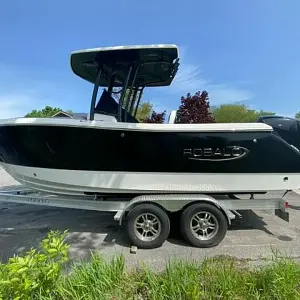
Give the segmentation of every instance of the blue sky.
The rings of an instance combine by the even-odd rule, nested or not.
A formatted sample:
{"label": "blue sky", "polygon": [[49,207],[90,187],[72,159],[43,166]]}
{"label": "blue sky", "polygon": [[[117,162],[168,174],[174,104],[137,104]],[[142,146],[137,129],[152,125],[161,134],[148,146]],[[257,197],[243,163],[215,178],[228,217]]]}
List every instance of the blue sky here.
{"label": "blue sky", "polygon": [[180,103],[180,97],[189,92],[206,89],[209,93],[212,105],[242,101],[253,108],[267,110],[286,115],[293,115],[300,110],[299,94],[300,68],[300,1],[260,0],[172,1],[139,1],[135,0],[99,1],[92,0],[80,1],[0,0],[0,118],[21,116],[33,109],[42,109],[46,104],[79,112],[87,112],[89,108],[92,86],[74,75],[71,70],[69,56],[72,50],[105,46],[143,44],[161,44],[166,43],[177,44],[180,50],[181,62],[179,73],[172,87],[148,92],[145,99],[154,103],[156,109],[176,109]]}

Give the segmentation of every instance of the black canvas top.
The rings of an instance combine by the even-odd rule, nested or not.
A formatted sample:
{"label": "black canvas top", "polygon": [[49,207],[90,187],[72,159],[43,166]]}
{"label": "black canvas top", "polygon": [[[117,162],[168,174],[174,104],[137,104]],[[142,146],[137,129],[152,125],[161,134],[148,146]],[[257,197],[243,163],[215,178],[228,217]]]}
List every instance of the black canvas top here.
{"label": "black canvas top", "polygon": [[95,84],[99,66],[103,70],[99,85],[105,87],[109,85],[109,75],[113,70],[117,70],[116,77],[116,82],[115,86],[122,86],[125,80],[129,70],[129,66],[133,64],[134,68],[132,75],[129,81],[129,86],[131,86],[135,71],[139,64],[144,64],[139,67],[137,79],[137,85],[141,86],[145,85],[150,86],[165,86],[170,85],[177,70],[178,66],[178,49],[176,45],[143,45],[139,46],[124,46],[99,48],[76,51],[71,53],[71,67],[74,73],[85,80]]}
{"label": "black canvas top", "polygon": [[279,116],[263,116],[258,119],[258,122],[262,122],[267,124],[273,127],[274,132],[281,137],[287,142],[292,145],[300,149],[300,120],[292,118]]}
{"label": "black canvas top", "polygon": [[287,117],[278,116],[274,115],[276,116],[263,116],[258,119],[259,122],[262,122],[267,124],[273,127],[274,128],[286,131],[297,131],[300,124],[300,121],[296,119]]}

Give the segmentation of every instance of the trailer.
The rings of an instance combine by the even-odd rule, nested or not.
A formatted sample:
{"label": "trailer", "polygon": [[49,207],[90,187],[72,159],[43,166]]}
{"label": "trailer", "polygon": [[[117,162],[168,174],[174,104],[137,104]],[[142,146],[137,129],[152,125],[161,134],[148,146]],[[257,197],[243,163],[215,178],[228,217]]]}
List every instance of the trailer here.
{"label": "trailer", "polygon": [[224,238],[228,228],[237,217],[241,217],[238,211],[257,209],[272,209],[279,218],[289,222],[288,202],[284,200],[284,195],[280,198],[264,198],[256,199],[252,196],[248,199],[241,199],[233,195],[180,194],[166,194],[144,195],[117,198],[95,195],[85,196],[57,195],[40,192],[20,186],[16,188],[0,191],[0,201],[6,202],[49,206],[56,207],[78,209],[99,211],[104,212],[115,212],[114,219],[119,225],[126,224],[126,232],[133,246],[145,249],[150,249],[160,247],[169,236],[171,224],[170,217],[172,213],[179,213],[180,217],[180,229],[183,237],[191,246],[203,248],[217,246]]}

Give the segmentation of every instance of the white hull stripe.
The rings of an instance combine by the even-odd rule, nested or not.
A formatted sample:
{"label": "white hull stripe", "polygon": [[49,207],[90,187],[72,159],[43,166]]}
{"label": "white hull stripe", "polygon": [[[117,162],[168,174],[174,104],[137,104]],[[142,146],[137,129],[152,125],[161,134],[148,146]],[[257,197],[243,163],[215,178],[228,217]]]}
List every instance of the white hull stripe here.
{"label": "white hull stripe", "polygon": [[[137,193],[192,192],[222,193],[223,192],[247,192],[279,190],[295,190],[300,188],[300,174],[249,174],[245,173],[241,174],[233,174],[229,173],[225,174],[195,174],[187,173],[183,174],[173,173],[149,173],[127,172],[110,172],[80,171],[49,169],[27,167],[5,164],[2,165],[8,173],[19,182],[35,189],[56,193],[80,195],[85,192],[98,193]],[[283,179],[288,176],[287,182]]]}

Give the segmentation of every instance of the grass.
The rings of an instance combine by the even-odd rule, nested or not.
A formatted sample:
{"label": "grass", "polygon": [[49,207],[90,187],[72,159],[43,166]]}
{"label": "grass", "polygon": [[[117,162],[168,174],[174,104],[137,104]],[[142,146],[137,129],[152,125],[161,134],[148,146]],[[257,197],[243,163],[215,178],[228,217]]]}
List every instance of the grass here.
{"label": "grass", "polygon": [[294,261],[287,259],[276,259],[264,267],[251,268],[235,259],[224,257],[208,259],[201,264],[194,262],[170,261],[163,273],[156,273],[145,267],[130,273],[126,273],[124,258],[120,256],[108,262],[94,254],[89,262],[75,267],[71,275],[64,277],[58,282],[56,290],[51,299],[151,299],[155,300],[204,299],[300,299],[300,266]]}
{"label": "grass", "polygon": [[273,261],[263,266],[255,267],[250,267],[247,261],[242,261],[227,256],[210,258],[201,263],[197,262],[186,262],[178,260],[172,260],[167,265],[165,271],[159,273],[152,271],[143,265],[134,271],[126,271],[124,256],[117,256],[110,260],[103,259],[101,256],[93,254],[88,262],[72,263],[67,275],[63,270],[63,265],[68,261],[66,253],[69,246],[63,243],[63,238],[53,232],[42,243],[42,252],[32,249],[23,257],[12,258],[9,263],[0,265],[0,299],[28,299],[77,300],[82,299],[89,300],[96,299],[107,300],[127,299],[142,300],[167,300],[226,299],[230,300],[253,299],[300,299],[300,265],[294,260],[287,258],[280,258],[275,252]]}

